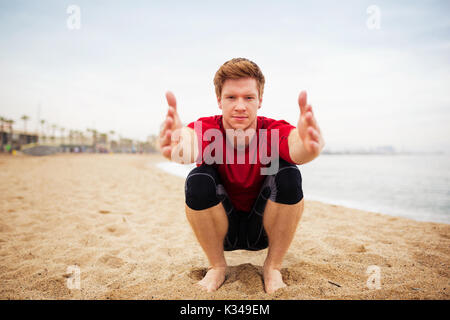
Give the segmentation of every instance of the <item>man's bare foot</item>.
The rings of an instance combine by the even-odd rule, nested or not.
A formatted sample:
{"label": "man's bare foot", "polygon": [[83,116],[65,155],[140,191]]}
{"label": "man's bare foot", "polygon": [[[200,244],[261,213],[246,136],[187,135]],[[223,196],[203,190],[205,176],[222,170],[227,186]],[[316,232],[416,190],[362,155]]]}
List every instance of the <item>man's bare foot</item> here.
{"label": "man's bare foot", "polygon": [[283,282],[281,273],[278,269],[264,265],[263,269],[263,273],[264,283],[266,293],[271,294],[275,292],[277,290],[286,287],[286,284]]}
{"label": "man's bare foot", "polygon": [[226,270],[227,267],[210,267],[207,272],[204,278],[196,284],[199,286],[204,290],[208,291],[206,292],[211,292],[215,291],[222,285],[225,280]]}

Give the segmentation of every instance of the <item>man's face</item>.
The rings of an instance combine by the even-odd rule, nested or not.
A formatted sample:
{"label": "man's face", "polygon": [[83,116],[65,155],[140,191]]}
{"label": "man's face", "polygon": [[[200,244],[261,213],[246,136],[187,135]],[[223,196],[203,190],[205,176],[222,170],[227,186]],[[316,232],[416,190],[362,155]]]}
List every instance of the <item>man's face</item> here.
{"label": "man's face", "polygon": [[218,99],[219,108],[222,110],[224,129],[240,129],[245,130],[249,128],[252,128],[256,130],[256,124],[257,110],[261,107],[262,99],[259,99],[259,94],[256,80],[252,78],[244,78],[240,79],[229,79],[224,82],[220,99]]}

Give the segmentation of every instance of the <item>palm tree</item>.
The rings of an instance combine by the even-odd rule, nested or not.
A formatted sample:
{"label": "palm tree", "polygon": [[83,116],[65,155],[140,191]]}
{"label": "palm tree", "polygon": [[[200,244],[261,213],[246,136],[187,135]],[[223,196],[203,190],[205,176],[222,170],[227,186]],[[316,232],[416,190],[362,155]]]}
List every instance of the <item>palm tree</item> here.
{"label": "palm tree", "polygon": [[82,131],[79,131],[78,134],[79,134],[80,142],[81,145],[84,146],[84,135]]}
{"label": "palm tree", "polygon": [[75,131],[77,143],[78,144],[80,145],[83,144],[83,139],[82,141],[83,134],[81,130],[77,130]]}
{"label": "palm tree", "polygon": [[75,144],[79,145],[80,144],[79,139],[80,141],[79,137],[80,131],[78,130],[73,130],[73,135],[75,139]]}
{"label": "palm tree", "polygon": [[22,121],[23,119],[24,123],[24,132],[26,135],[27,131],[27,122],[30,118],[29,116],[25,115],[24,114],[21,118]]}
{"label": "palm tree", "polygon": [[94,152],[97,153],[97,145],[98,135],[98,131],[95,129],[92,130],[93,140],[94,148]]}
{"label": "palm tree", "polygon": [[92,129],[88,128],[85,130],[89,133],[93,132],[92,131]]}
{"label": "palm tree", "polygon": [[52,131],[52,135],[51,139],[52,139],[54,143],[55,139],[55,130],[59,127],[55,124],[53,124],[52,126],[51,124]]}
{"label": "palm tree", "polygon": [[97,137],[98,131],[94,129],[88,129],[86,130],[92,134],[92,143],[94,150],[95,153],[97,149]]}
{"label": "palm tree", "polygon": [[99,133],[100,135],[100,139],[102,143],[107,144],[108,140],[108,133]]}
{"label": "palm tree", "polygon": [[41,134],[43,142],[45,143],[45,137],[44,130],[44,126],[46,122],[43,118],[41,121],[40,119],[41,129]]}
{"label": "palm tree", "polygon": [[8,123],[10,127],[10,137],[8,143],[10,146],[10,150],[12,150],[13,140],[13,125],[15,122],[14,120],[10,119],[5,121],[7,122],[5,123]]}
{"label": "palm tree", "polygon": [[75,131],[73,130],[69,130],[69,142],[71,146],[73,143],[73,137],[75,133]]}
{"label": "palm tree", "polygon": [[95,142],[96,138],[96,133],[94,137],[94,131],[96,130],[88,128],[85,130],[89,133],[91,133],[92,139],[92,145],[94,149],[94,153],[95,152],[95,148],[96,140]]}
{"label": "palm tree", "polygon": [[5,118],[0,116],[0,127],[1,125],[0,134],[0,152],[3,152],[3,138],[4,124],[6,120]]}
{"label": "palm tree", "polygon": [[60,135],[61,140],[61,144],[64,144],[64,136],[65,128],[63,127],[58,128],[60,129],[61,137]]}
{"label": "palm tree", "polygon": [[109,133],[111,137],[110,141],[109,142],[109,149],[112,153],[113,144],[114,136],[116,132],[114,130],[110,130]]}

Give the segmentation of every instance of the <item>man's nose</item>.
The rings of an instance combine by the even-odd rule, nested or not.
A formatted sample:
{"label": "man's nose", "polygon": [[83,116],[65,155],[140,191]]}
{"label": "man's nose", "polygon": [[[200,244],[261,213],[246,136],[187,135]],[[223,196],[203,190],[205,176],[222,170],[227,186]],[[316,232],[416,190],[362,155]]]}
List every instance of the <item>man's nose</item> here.
{"label": "man's nose", "polygon": [[246,108],[246,101],[243,99],[238,99],[235,109],[238,110],[245,110]]}

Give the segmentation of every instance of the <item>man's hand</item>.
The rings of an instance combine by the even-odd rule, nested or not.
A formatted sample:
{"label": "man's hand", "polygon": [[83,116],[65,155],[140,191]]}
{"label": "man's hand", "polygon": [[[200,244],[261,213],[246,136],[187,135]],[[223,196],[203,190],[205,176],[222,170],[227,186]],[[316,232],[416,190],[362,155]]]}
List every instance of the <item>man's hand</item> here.
{"label": "man's hand", "polygon": [[311,105],[307,104],[307,95],[306,91],[302,91],[299,96],[298,101],[301,113],[297,126],[298,133],[301,139],[306,150],[311,154],[318,155],[323,147],[324,143],[321,133],[320,129],[314,116],[313,111]]}
{"label": "man's hand", "polygon": [[161,150],[163,156],[171,160],[172,148],[176,146],[177,142],[172,140],[172,134],[178,129],[182,129],[182,124],[179,116],[177,110],[176,98],[172,92],[168,91],[166,95],[167,102],[169,106],[166,118],[162,124],[159,137],[159,142]]}
{"label": "man's hand", "polygon": [[292,130],[289,136],[289,149],[292,160],[299,164],[303,164],[309,162],[319,155],[325,144],[321,131],[314,116],[311,105],[307,104],[307,96],[306,91],[302,91],[298,98],[298,102],[300,109],[300,116],[297,125],[297,130]]}

